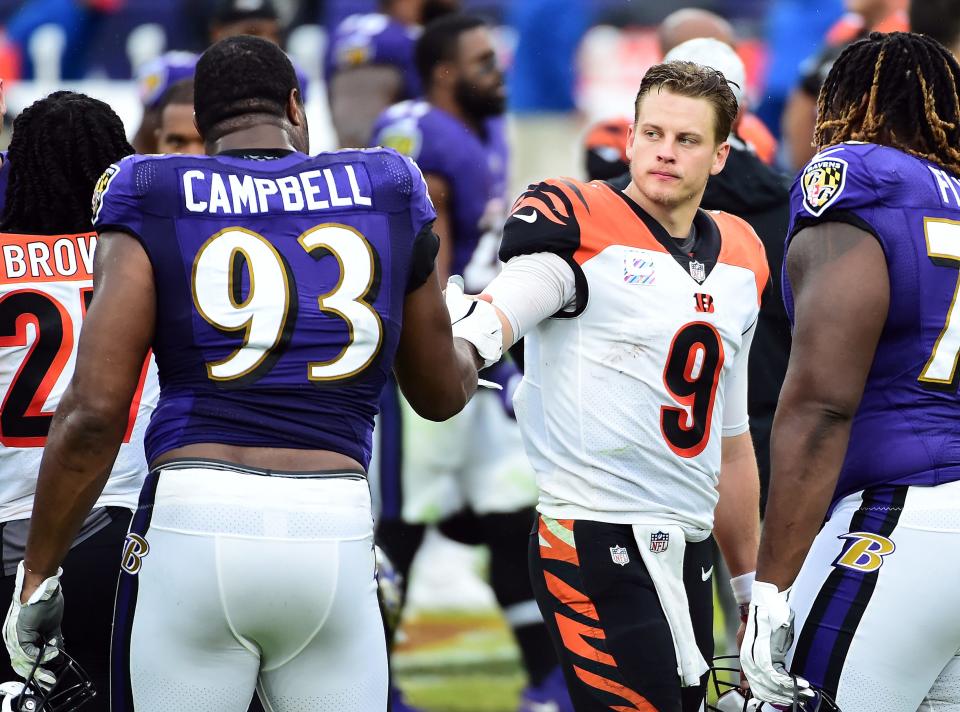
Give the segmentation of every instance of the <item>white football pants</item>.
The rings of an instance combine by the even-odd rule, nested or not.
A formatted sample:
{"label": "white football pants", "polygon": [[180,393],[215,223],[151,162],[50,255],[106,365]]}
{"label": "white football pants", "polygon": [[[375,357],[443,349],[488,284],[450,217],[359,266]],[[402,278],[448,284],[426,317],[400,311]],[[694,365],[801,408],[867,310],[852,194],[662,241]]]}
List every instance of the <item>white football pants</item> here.
{"label": "white football pants", "polygon": [[114,624],[112,711],[163,712],[245,712],[256,688],[268,712],[373,712],[386,710],[388,674],[385,635],[377,601],[369,488],[358,474],[318,474],[310,477],[268,475],[210,462],[167,464],[148,478],[126,542]]}
{"label": "white football pants", "polygon": [[960,481],[931,487],[907,486],[877,488],[856,493],[841,500],[816,538],[789,596],[795,615],[795,640],[787,659],[788,669],[830,692],[844,712],[960,712],[960,617],[957,603],[960,590]]}

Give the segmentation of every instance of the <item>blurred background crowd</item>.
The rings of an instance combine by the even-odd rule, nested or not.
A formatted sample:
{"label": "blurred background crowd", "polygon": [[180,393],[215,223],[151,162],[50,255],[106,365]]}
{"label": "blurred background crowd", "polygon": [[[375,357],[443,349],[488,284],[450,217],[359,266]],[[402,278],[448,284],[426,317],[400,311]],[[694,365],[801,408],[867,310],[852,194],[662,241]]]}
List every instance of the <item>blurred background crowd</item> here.
{"label": "blurred background crowd", "polygon": [[[807,137],[812,132],[814,99],[829,52],[870,28],[899,29],[906,26],[906,0],[704,0],[686,3],[660,0],[462,0],[461,7],[494,23],[501,63],[507,71],[509,115],[522,140],[514,141],[511,188],[514,193],[531,178],[560,173],[583,175],[582,141],[585,130],[597,120],[628,116],[642,74],[679,41],[704,34],[732,43],[746,66],[746,102],[752,115],[767,129],[754,145],[761,157],[790,173],[812,154]],[[0,0],[0,76],[7,82],[8,120],[54,85],[75,88],[108,101],[120,115],[132,137],[141,119],[140,93],[134,80],[161,54],[174,50],[200,52],[211,40],[224,4],[217,0]],[[348,15],[383,11],[385,3],[374,0],[273,0],[276,19],[271,30],[297,63],[308,82],[306,89],[315,151],[336,147],[323,80],[323,60],[328,36]],[[717,16],[681,17],[670,27],[662,22],[682,7],[705,9]],[[232,3],[242,9],[244,0]]]}

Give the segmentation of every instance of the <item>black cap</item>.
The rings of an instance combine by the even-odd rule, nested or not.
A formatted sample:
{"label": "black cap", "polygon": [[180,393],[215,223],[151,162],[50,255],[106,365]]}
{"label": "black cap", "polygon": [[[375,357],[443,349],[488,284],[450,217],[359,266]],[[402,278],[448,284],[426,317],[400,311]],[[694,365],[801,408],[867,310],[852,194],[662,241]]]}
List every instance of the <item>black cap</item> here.
{"label": "black cap", "polygon": [[219,0],[210,21],[216,25],[221,25],[249,19],[255,19],[278,20],[278,15],[272,0]]}

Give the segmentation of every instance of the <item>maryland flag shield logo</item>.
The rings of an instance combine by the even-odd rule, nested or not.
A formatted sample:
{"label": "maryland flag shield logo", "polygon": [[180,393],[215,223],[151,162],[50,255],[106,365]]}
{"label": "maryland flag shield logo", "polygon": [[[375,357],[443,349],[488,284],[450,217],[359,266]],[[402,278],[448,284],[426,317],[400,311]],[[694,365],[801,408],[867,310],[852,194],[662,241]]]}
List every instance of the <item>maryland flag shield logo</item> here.
{"label": "maryland flag shield logo", "polygon": [[814,216],[819,217],[840,195],[844,189],[848,165],[845,160],[831,157],[826,157],[811,162],[805,169],[802,176],[803,198],[803,204],[806,211]]}
{"label": "maryland flag shield logo", "polygon": [[419,155],[422,144],[422,134],[415,120],[405,119],[399,121],[380,132],[378,143],[382,146],[395,149],[400,153],[416,159]]}
{"label": "maryland flag shield logo", "polygon": [[101,209],[104,195],[106,194],[111,182],[119,170],[118,165],[112,163],[105,171],[98,180],[95,186],[92,201],[92,218],[95,223],[98,218]]}

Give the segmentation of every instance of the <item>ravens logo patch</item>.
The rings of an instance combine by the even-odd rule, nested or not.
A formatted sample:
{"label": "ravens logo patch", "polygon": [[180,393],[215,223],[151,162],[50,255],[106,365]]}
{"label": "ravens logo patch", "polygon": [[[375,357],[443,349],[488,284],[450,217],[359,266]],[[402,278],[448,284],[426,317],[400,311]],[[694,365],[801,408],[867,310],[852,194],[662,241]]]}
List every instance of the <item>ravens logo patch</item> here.
{"label": "ravens logo patch", "polygon": [[416,159],[419,155],[422,144],[422,134],[415,121],[409,120],[402,120],[381,131],[379,137],[379,144],[385,147],[392,148],[402,154]]}
{"label": "ravens logo patch", "polygon": [[826,157],[811,162],[805,169],[802,176],[803,200],[804,207],[811,215],[819,217],[840,196],[844,188],[848,165],[842,158]]}
{"label": "ravens logo patch", "polygon": [[98,180],[95,186],[92,201],[92,210],[93,222],[96,223],[102,206],[102,200],[108,189],[113,179],[120,169],[116,164],[111,164],[105,171]]}

